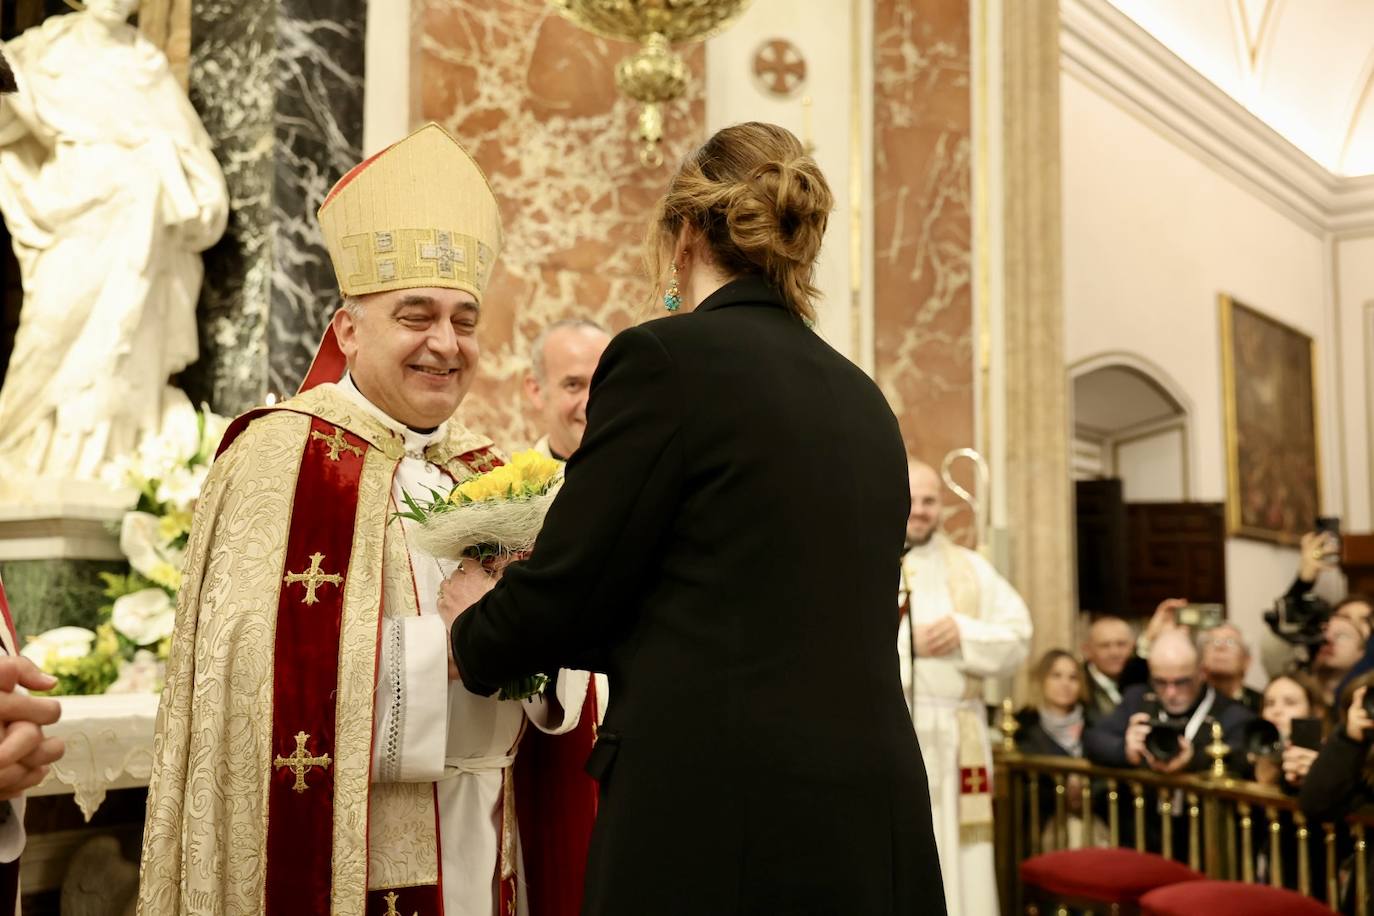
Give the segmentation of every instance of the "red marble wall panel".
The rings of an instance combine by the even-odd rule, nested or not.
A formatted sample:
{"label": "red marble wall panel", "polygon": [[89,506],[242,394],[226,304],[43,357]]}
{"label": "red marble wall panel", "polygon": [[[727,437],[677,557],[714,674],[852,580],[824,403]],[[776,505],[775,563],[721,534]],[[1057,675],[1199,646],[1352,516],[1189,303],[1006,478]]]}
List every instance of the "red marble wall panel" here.
{"label": "red marble wall panel", "polygon": [[687,97],[665,108],[664,164],[654,169],[640,164],[634,133],[637,107],[614,87],[614,66],[635,47],[591,36],[552,12],[544,0],[413,0],[413,81],[417,122],[435,120],[449,129],[471,151],[489,177],[501,207],[507,241],[484,304],[482,372],[460,413],[465,423],[492,436],[504,448],[525,447],[542,433],[531,424],[521,390],[530,342],[547,323],[566,317],[589,317],[616,331],[646,316],[650,286],[642,271],[642,243],[651,211],[678,162],[704,139],[704,54],[699,44],[684,52],[694,76]]}
{"label": "red marble wall panel", "polygon": [[[975,445],[973,312],[970,282],[972,221],[971,188],[970,22],[968,0],[875,0],[874,65],[875,375],[899,419],[910,453],[937,468],[949,450]],[[963,528],[967,518],[959,518],[953,527]]]}

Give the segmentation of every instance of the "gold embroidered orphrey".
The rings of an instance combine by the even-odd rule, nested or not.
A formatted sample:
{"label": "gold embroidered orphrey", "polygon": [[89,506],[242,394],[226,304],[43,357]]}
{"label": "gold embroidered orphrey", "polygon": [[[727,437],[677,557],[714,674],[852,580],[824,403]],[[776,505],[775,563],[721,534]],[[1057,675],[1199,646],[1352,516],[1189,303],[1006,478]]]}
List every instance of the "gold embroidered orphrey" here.
{"label": "gold embroidered orphrey", "polygon": [[[386,900],[388,908],[383,916],[403,916],[396,908],[396,902],[398,899],[398,894],[393,891],[387,894],[384,899]],[[418,916],[418,911],[412,914],[412,916]]]}
{"label": "gold embroidered orphrey", "polygon": [[328,448],[330,461],[339,461],[341,452],[348,452],[360,458],[364,453],[360,447],[348,443],[341,429],[335,426],[333,436],[326,436],[323,432],[315,431],[311,432],[311,438],[323,441]]}
{"label": "gold embroidered orphrey", "polygon": [[274,768],[279,769],[287,767],[295,773],[295,782],[292,789],[298,793],[304,793],[308,787],[305,777],[306,772],[311,768],[317,766],[327,769],[332,761],[328,753],[317,756],[310,755],[305,746],[311,735],[302,731],[295,734],[296,748],[290,757],[277,756],[274,761]]}
{"label": "gold embroidered orphrey", "polygon": [[300,573],[294,573],[288,572],[283,578],[287,585],[299,584],[304,583],[306,587],[306,595],[304,599],[304,604],[311,605],[318,603],[319,599],[316,594],[317,589],[326,584],[338,586],[344,582],[343,577],[337,574],[324,573],[321,568],[325,556],[318,552],[311,555],[311,563],[308,569]]}

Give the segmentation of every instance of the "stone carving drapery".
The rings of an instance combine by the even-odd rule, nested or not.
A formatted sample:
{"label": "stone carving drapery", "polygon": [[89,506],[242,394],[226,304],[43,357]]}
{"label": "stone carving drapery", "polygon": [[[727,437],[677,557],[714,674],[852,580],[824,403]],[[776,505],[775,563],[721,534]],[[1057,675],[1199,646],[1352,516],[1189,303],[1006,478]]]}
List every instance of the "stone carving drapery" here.
{"label": "stone carving drapery", "polygon": [[0,210],[12,235],[26,293],[18,335],[0,400],[0,458],[25,476],[93,480],[108,461],[132,450],[143,436],[158,432],[164,407],[179,401],[166,380],[197,359],[196,302],[203,273],[199,253],[222,235],[228,215],[227,191],[209,139],[161,51],[124,21],[137,0],[90,0],[86,11],[51,18],[9,42],[5,49],[21,85],[0,110]]}

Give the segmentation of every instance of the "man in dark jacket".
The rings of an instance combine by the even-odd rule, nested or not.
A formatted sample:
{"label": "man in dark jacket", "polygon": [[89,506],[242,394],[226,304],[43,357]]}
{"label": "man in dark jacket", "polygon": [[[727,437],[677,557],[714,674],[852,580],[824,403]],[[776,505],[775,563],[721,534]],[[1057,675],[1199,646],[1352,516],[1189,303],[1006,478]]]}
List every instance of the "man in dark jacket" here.
{"label": "man in dark jacket", "polygon": [[[1253,719],[1254,714],[1240,704],[1220,695],[1203,680],[1197,651],[1184,630],[1170,630],[1156,641],[1149,661],[1150,683],[1128,688],[1118,709],[1084,733],[1084,755],[1097,764],[1119,768],[1145,766],[1162,773],[1203,771],[1212,764],[1204,749],[1211,741],[1210,720],[1221,723],[1224,741],[1232,748],[1232,763],[1238,763],[1245,723]],[[1179,731],[1177,751],[1169,757],[1158,744],[1152,754],[1146,743],[1151,730],[1162,724]]]}
{"label": "man in dark jacket", "polygon": [[[1183,628],[1167,631],[1154,642],[1149,659],[1150,683],[1128,688],[1118,709],[1084,733],[1084,755],[1098,765],[1120,768],[1145,766],[1159,773],[1200,772],[1212,765],[1205,748],[1211,743],[1211,722],[1220,723],[1229,752],[1226,767],[1234,773],[1243,767],[1243,735],[1245,726],[1255,715],[1241,705],[1219,694],[1203,680],[1197,650]],[[1149,848],[1158,852],[1162,844],[1158,816],[1146,816],[1146,832]],[[1134,812],[1129,804],[1120,805],[1123,840],[1134,835]],[[1186,856],[1187,829],[1177,822],[1173,834],[1175,857]],[[1173,742],[1161,740],[1162,732],[1151,742],[1150,733],[1164,725],[1174,731]],[[1174,816],[1181,817],[1184,806],[1176,805]],[[1099,810],[1105,802],[1105,796],[1099,800]]]}
{"label": "man in dark jacket", "polygon": [[1123,691],[1132,686],[1146,683],[1149,676],[1148,664],[1142,654],[1155,639],[1169,630],[1177,628],[1177,611],[1188,603],[1185,599],[1172,598],[1159,602],[1140,641],[1146,648],[1139,649],[1132,626],[1121,618],[1108,615],[1094,619],[1082,648],[1084,663],[1084,680],[1088,694],[1085,715],[1089,726],[1111,714],[1122,701]]}

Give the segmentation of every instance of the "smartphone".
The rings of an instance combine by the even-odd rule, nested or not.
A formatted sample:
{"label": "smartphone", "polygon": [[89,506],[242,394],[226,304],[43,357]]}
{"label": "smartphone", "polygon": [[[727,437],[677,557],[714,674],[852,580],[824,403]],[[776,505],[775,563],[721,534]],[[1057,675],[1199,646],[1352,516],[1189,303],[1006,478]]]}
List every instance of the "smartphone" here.
{"label": "smartphone", "polygon": [[1219,625],[1224,622],[1225,616],[1224,606],[1215,602],[1205,604],[1190,604],[1180,608],[1177,614],[1178,623],[1199,630],[1210,629]]}
{"label": "smartphone", "polygon": [[1320,749],[1322,742],[1322,721],[1318,718],[1294,718],[1291,722],[1290,738],[1292,745],[1313,750]]}
{"label": "smartphone", "polygon": [[1329,562],[1339,562],[1341,558],[1341,521],[1339,517],[1331,516],[1323,516],[1316,519],[1315,529],[1318,534],[1329,534],[1334,544],[1332,551],[1325,555],[1325,559]]}

